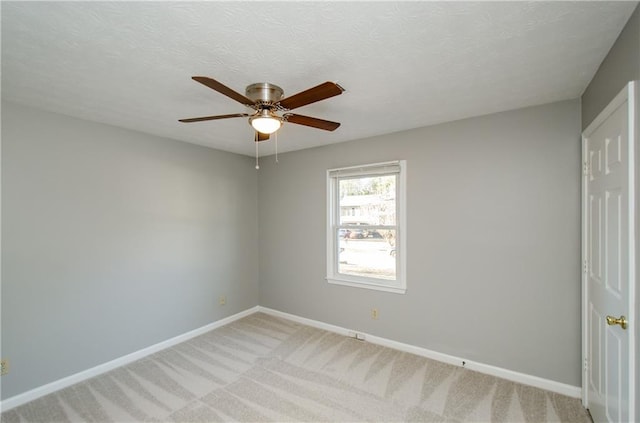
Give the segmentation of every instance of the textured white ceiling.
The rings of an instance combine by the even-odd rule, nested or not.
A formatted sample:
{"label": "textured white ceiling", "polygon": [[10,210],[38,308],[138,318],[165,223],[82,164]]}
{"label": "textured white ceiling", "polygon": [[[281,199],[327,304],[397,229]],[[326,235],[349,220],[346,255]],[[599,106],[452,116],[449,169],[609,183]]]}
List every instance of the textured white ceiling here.
{"label": "textured white ceiling", "polygon": [[[254,154],[253,132],[243,118],[186,124],[177,122],[181,118],[245,112],[244,106],[190,79],[194,75],[209,76],[242,93],[248,83],[270,82],[282,87],[288,96],[328,80],[337,82],[347,90],[343,95],[297,109],[296,113],[341,122],[342,126],[333,133],[288,123],[279,133],[279,151],[290,151],[387,133],[494,112],[580,97],[637,4],[633,2],[12,2],[2,1],[2,98],[38,108],[247,155]],[[260,143],[262,154],[273,153],[274,141]]]}

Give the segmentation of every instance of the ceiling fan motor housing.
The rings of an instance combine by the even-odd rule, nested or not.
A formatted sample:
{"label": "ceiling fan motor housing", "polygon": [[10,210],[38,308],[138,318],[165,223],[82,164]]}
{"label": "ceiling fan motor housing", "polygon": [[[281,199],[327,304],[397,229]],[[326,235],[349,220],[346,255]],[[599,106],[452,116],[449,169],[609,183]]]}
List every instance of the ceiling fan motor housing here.
{"label": "ceiling fan motor housing", "polygon": [[267,83],[255,83],[246,87],[246,97],[253,100],[257,102],[270,104],[274,105],[278,102],[284,97],[284,93],[283,89],[273,84]]}

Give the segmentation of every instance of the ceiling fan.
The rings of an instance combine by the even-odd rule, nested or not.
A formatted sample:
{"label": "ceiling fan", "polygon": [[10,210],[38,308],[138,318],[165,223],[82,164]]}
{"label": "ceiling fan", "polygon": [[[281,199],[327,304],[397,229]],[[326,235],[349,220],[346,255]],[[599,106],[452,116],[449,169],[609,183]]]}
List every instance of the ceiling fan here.
{"label": "ceiling fan", "polygon": [[285,98],[283,89],[273,84],[267,83],[255,83],[246,87],[244,96],[211,78],[195,75],[192,79],[256,111],[252,114],[240,113],[182,119],[178,120],[185,123],[242,117],[249,117],[249,123],[256,131],[256,141],[264,141],[269,139],[270,135],[278,130],[284,121],[329,131],[333,131],[339,127],[341,123],[291,113],[277,114],[277,112],[285,112],[335,96],[339,95],[345,90],[339,85],[332,82],[327,82]]}

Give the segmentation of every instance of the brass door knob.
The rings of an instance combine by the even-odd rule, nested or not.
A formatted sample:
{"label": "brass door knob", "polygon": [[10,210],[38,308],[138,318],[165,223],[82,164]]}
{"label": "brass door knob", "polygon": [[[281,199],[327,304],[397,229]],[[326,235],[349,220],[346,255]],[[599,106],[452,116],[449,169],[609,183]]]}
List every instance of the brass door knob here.
{"label": "brass door knob", "polygon": [[608,325],[620,325],[622,329],[626,329],[627,327],[627,321],[625,316],[621,316],[618,318],[616,318],[612,316],[606,316],[606,320]]}

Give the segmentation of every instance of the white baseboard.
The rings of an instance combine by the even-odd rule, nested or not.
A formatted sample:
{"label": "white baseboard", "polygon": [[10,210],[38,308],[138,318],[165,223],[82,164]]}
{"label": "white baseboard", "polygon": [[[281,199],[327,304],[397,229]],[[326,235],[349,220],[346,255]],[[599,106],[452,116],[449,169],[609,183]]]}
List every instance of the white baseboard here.
{"label": "white baseboard", "polygon": [[162,350],[173,346],[185,341],[259,311],[259,306],[251,308],[196,329],[121,357],[39,387],[6,399],[0,402],[0,411],[3,412],[72,385],[86,380],[106,372],[130,363]]}
{"label": "white baseboard", "polygon": [[528,385],[576,398],[581,398],[581,388],[546,379],[460,358],[419,347],[364,333],[260,306],[259,305],[191,331],[124,356],[69,376],[6,399],[0,402],[0,412],[6,411],[41,397],[112,370],[220,327],[257,312],[261,312],[346,336],[353,336],[356,332],[364,336],[368,342],[410,353],[454,365],[519,383]]}
{"label": "white baseboard", "polygon": [[275,316],[280,317],[300,323],[346,336],[352,336],[356,333],[364,335],[366,341],[449,364],[465,368],[511,381],[535,387],[575,398],[580,398],[582,391],[581,387],[566,384],[486,364],[471,361],[466,359],[437,352],[423,348],[364,333],[287,313],[265,307],[257,306],[258,311]]}

